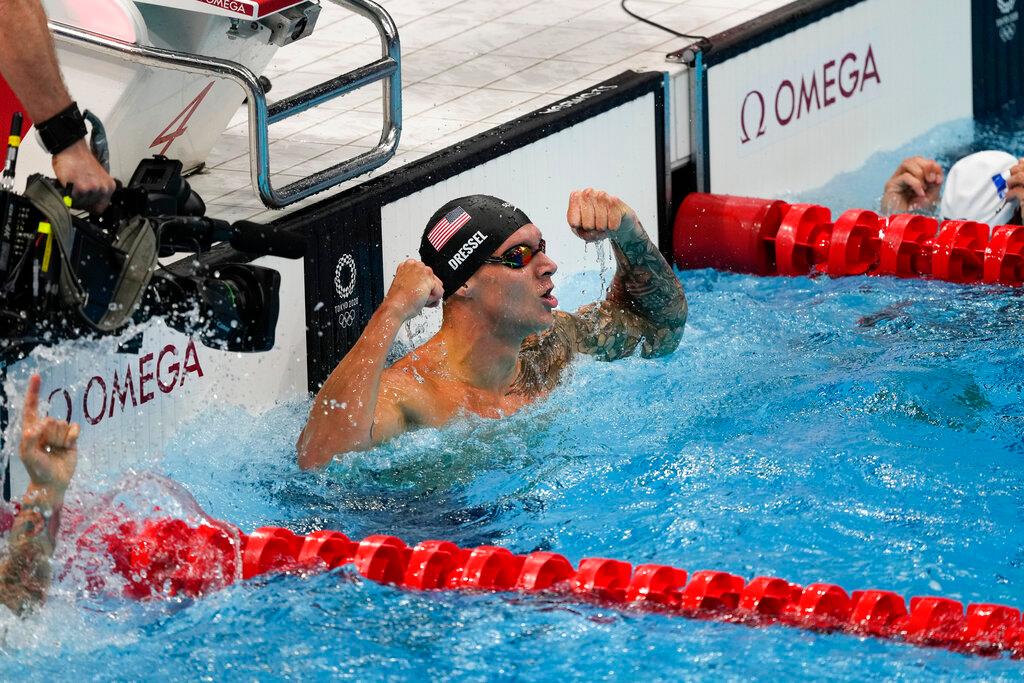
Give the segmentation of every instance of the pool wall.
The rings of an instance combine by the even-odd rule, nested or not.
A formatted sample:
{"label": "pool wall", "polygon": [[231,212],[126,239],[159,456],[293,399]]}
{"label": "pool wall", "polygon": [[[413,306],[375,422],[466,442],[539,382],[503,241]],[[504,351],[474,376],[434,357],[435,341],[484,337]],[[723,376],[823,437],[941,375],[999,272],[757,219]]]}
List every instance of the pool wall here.
{"label": "pool wall", "polygon": [[693,57],[693,137],[702,153],[695,155],[698,188],[709,191],[769,197],[816,187],[837,174],[861,166],[874,152],[894,148],[944,122],[973,117],[972,10],[971,0],[952,0],[941,3],[941,13],[927,0],[893,3],[882,0],[795,3],[746,26],[711,38],[709,47]]}
{"label": "pool wall", "polygon": [[[40,369],[52,413],[81,421],[83,450],[129,464],[149,462],[190,417],[209,404],[229,403],[259,414],[278,401],[299,400],[317,387],[356,339],[381,297],[398,262],[413,254],[423,222],[444,199],[477,192],[495,193],[519,204],[545,230],[564,276],[600,268],[601,256],[560,232],[567,192],[588,185],[604,187],[633,204],[664,252],[669,254],[672,206],[692,189],[766,196],[810,189],[860,164],[873,152],[897,146],[940,123],[996,111],[1020,98],[1023,86],[1017,77],[1024,49],[1016,3],[1008,0],[949,0],[938,5],[924,0],[799,0],[734,29],[706,38],[677,55],[690,68],[643,74],[629,72],[275,221],[275,226],[307,234],[312,245],[304,261],[264,258],[255,262],[282,270],[281,313],[273,352],[249,355],[218,352],[156,324],[118,341],[74,343],[42,350],[7,369],[4,380],[11,420],[3,426],[3,453],[15,461],[15,495],[25,484],[14,450],[20,398],[29,371]],[[202,258],[213,265],[247,256],[223,249]],[[429,332],[436,319],[427,319],[399,339],[404,343]]]}
{"label": "pool wall", "polygon": [[[3,382],[11,419],[3,428],[3,454],[12,462],[10,494],[19,495],[28,482],[16,454],[21,398],[30,372],[40,371],[51,414],[80,422],[82,429],[80,474],[86,480],[121,467],[147,468],[160,457],[165,445],[185,424],[207,406],[237,405],[256,416],[278,402],[300,399],[316,389],[352,345],[380,301],[398,263],[416,252],[424,223],[438,206],[452,197],[480,192],[496,194],[518,203],[544,229],[563,276],[600,267],[598,254],[571,236],[564,222],[569,191],[591,185],[614,191],[636,208],[648,232],[667,249],[669,228],[666,146],[666,77],[660,73],[626,73],[274,222],[277,227],[305,234],[311,243],[306,259],[293,261],[265,256],[252,262],[281,271],[281,304],[274,349],[268,353],[244,354],[220,352],[155,322],[116,338],[60,344],[53,348],[39,348],[6,369]],[[223,247],[200,258],[209,265],[250,260],[248,256]],[[413,334],[426,334],[437,318],[419,321]],[[604,252],[606,269],[611,269],[610,253]]]}

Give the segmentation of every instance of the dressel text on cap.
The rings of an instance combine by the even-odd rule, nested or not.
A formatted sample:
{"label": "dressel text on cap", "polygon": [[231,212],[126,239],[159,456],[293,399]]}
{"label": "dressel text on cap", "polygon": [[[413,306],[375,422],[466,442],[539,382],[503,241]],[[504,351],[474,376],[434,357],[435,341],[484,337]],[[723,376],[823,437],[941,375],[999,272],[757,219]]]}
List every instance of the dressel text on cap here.
{"label": "dressel text on cap", "polygon": [[460,248],[448,261],[448,265],[454,270],[457,270],[462,263],[485,241],[486,237],[481,231],[476,231]]}

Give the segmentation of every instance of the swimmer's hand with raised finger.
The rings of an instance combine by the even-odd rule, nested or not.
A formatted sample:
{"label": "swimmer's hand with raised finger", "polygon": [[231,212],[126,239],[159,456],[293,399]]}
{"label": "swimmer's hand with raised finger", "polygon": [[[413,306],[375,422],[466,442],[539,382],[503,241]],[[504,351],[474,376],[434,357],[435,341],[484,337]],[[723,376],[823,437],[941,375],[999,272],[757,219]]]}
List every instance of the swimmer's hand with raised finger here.
{"label": "swimmer's hand with raised finger", "polygon": [[443,284],[434,274],[432,269],[419,260],[409,259],[400,264],[396,272],[395,277],[382,303],[381,307],[389,311],[403,322],[410,320],[420,314],[424,308],[437,306],[443,298]]}
{"label": "swimmer's hand with raised finger", "polygon": [[609,239],[619,244],[631,241],[642,231],[635,213],[627,204],[620,199],[603,191],[588,188],[570,193],[567,215],[567,222],[576,235],[587,242],[591,242]]}
{"label": "swimmer's hand with raised finger", "polygon": [[31,480],[8,534],[5,557],[0,560],[0,603],[19,615],[44,601],[51,574],[50,561],[56,543],[64,496],[74,472],[77,461],[78,425],[38,415],[41,379],[37,373],[30,378],[24,405],[20,456]]}
{"label": "swimmer's hand with raised finger", "polygon": [[60,505],[74,473],[77,461],[77,440],[80,427],[75,423],[70,423],[50,417],[41,417],[38,413],[39,396],[41,381],[39,375],[33,375],[30,379],[26,395],[23,417],[20,456],[30,478],[29,493],[53,505]]}

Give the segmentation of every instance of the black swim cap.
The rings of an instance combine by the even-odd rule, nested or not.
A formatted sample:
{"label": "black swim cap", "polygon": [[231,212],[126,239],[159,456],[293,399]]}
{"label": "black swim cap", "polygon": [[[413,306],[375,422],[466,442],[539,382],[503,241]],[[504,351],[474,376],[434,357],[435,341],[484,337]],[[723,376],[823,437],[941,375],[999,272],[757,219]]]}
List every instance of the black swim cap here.
{"label": "black swim cap", "polygon": [[425,228],[419,251],[421,259],[443,283],[445,300],[466,282],[505,240],[523,226],[532,222],[522,211],[501,199],[487,195],[472,195],[452,200],[440,208],[431,218]]}

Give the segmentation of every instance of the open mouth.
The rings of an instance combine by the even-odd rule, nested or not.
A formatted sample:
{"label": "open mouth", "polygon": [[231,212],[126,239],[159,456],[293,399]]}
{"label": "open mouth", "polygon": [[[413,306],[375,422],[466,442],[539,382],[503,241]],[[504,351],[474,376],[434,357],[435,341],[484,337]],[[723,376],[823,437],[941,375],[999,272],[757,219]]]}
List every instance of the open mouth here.
{"label": "open mouth", "polygon": [[542,301],[551,309],[557,307],[558,301],[556,297],[552,294],[553,290],[553,286],[544,292],[541,296]]}

